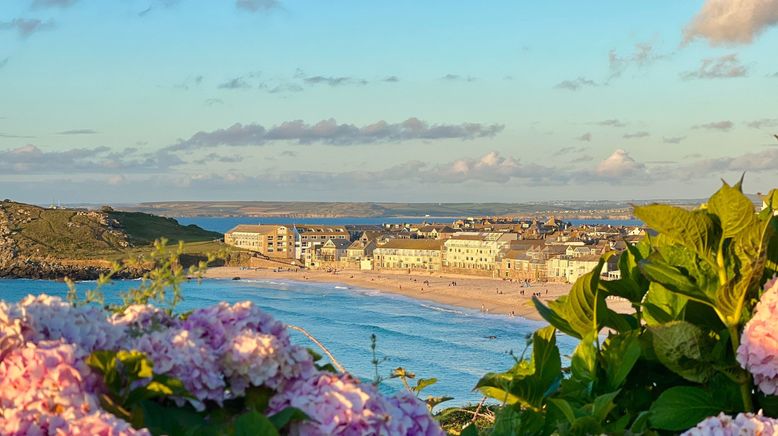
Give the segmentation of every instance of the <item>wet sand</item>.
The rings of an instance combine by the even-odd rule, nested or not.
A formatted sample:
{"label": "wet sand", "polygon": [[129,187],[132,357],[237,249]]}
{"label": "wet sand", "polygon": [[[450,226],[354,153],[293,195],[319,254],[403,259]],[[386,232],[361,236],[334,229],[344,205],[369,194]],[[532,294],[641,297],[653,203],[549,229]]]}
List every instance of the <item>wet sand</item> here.
{"label": "wet sand", "polygon": [[[446,275],[438,273],[379,271],[340,271],[336,273],[310,270],[288,271],[275,271],[271,269],[243,269],[236,267],[218,267],[207,269],[206,278],[278,279],[316,282],[337,283],[356,288],[372,289],[438,303],[479,310],[489,313],[512,315],[534,320],[542,320],[531,301],[532,295],[538,292],[540,300],[545,302],[567,294],[571,288],[571,284],[555,283],[531,283],[529,287],[523,287],[521,283],[492,278],[457,275]],[[608,306],[619,313],[631,310],[629,304],[622,301],[609,301]]]}

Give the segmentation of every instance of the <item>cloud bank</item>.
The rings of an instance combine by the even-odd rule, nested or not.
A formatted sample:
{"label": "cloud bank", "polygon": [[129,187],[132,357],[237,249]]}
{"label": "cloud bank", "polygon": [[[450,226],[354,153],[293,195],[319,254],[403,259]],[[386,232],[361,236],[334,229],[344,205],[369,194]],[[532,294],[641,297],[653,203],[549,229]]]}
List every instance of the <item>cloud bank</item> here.
{"label": "cloud bank", "polygon": [[318,143],[332,145],[351,145],[418,140],[458,139],[465,140],[495,136],[503,130],[505,126],[498,124],[487,125],[479,123],[445,124],[430,124],[416,118],[410,118],[400,123],[390,123],[382,121],[360,127],[353,124],[339,124],[333,119],[323,120],[315,124],[307,124],[301,120],[289,121],[267,128],[259,124],[245,124],[237,123],[225,129],[197,132],[188,139],[169,146],[167,150],[184,150],[223,145],[232,146],[243,146],[262,145],[275,141],[291,141],[300,144],[309,144]]}

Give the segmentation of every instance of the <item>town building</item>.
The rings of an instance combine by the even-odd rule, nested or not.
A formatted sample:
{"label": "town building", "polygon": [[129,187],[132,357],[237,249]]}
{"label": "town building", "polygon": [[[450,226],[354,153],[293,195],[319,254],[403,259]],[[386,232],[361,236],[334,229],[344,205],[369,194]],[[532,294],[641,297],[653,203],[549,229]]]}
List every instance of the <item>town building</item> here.
{"label": "town building", "polygon": [[510,241],[517,240],[518,234],[512,233],[477,232],[458,232],[444,242],[444,255],[443,266],[446,271],[457,273],[487,275],[496,275],[501,255],[510,247]]}
{"label": "town building", "polygon": [[289,259],[295,257],[295,233],[293,228],[285,225],[239,225],[225,233],[224,239],[226,244],[242,249],[262,254],[269,257],[284,258]]}
{"label": "town building", "polygon": [[392,269],[437,271],[441,270],[442,264],[442,257],[443,241],[430,239],[392,239],[376,247],[373,252],[374,264],[374,269]]}
{"label": "town building", "polygon": [[[579,277],[593,270],[597,265],[600,259],[600,255],[596,254],[586,255],[587,256],[574,257],[564,256],[551,258],[547,260],[547,275],[550,280],[556,280],[570,283],[574,283]],[[608,271],[607,265],[605,265],[601,273],[607,275]]]}
{"label": "town building", "polygon": [[346,239],[328,239],[320,248],[317,256],[320,261],[325,262],[338,262],[345,259],[347,256],[347,251],[352,242]]}
{"label": "town building", "polygon": [[294,228],[296,233],[295,246],[295,257],[299,259],[305,259],[311,255],[317,248],[322,246],[327,240],[331,239],[350,240],[350,232],[343,226],[307,225],[295,225]]}

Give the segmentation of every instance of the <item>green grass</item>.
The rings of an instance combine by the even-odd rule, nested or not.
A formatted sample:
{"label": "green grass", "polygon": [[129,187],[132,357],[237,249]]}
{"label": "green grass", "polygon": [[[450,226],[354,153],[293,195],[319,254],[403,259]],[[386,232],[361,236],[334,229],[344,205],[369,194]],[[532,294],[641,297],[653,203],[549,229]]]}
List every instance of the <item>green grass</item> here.
{"label": "green grass", "polygon": [[0,202],[0,221],[6,222],[20,257],[67,259],[95,259],[116,260],[148,253],[154,240],[166,238],[172,246],[180,241],[185,242],[185,254],[203,254],[211,252],[224,251],[226,247],[220,241],[222,234],[204,230],[196,226],[181,226],[173,219],[140,213],[110,211],[106,220],[102,219],[105,215],[72,209],[49,209],[13,202]]}
{"label": "green grass", "polygon": [[181,241],[187,243],[219,240],[224,235],[220,233],[208,231],[194,225],[182,226],[175,219],[162,217],[138,212],[112,212],[108,215],[121,223],[121,227],[127,234],[131,243],[135,245],[147,245],[163,237],[174,243]]}

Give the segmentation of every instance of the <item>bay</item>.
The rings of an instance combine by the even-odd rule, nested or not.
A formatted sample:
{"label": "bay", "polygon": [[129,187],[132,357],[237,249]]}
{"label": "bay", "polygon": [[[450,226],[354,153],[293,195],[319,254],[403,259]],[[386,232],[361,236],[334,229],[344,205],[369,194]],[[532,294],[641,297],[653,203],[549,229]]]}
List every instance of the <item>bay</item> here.
{"label": "bay", "polygon": [[[416,224],[424,222],[430,222],[451,224],[458,218],[444,217],[351,217],[327,218],[300,218],[266,217],[259,218],[245,217],[178,217],[177,220],[184,225],[194,224],[206,230],[224,233],[240,224],[295,224],[300,225],[307,224],[336,225],[366,225],[399,224],[405,223]],[[601,225],[624,226],[640,226],[644,223],[639,220],[585,219],[581,220],[569,220],[573,225]]]}
{"label": "bay", "polygon": [[[303,327],[324,344],[347,370],[364,379],[373,379],[376,370],[371,363],[370,336],[376,334],[380,376],[387,377],[395,367],[403,367],[423,378],[437,377],[439,382],[426,390],[424,394],[454,396],[449,405],[461,405],[479,401],[481,397],[472,390],[480,377],[488,372],[505,371],[513,365],[514,359],[509,353],[519,354],[525,349],[527,335],[545,324],[520,318],[485,314],[475,311],[363,289],[350,289],[344,285],[276,280],[209,280],[189,282],[183,285],[184,300],[177,310],[184,311],[211,305],[221,301],[233,302],[250,300],[283,322]],[[17,301],[29,294],[45,293],[64,297],[67,291],[63,283],[47,281],[0,279],[0,300]],[[118,301],[117,292],[137,285],[137,281],[119,281],[104,290],[108,301]],[[570,355],[575,342],[567,336],[558,335],[562,355]],[[382,388],[389,391],[402,388],[398,379],[383,381]],[[295,343],[316,349],[303,335],[293,331]],[[94,287],[95,283],[81,282],[76,285],[81,291]]]}

